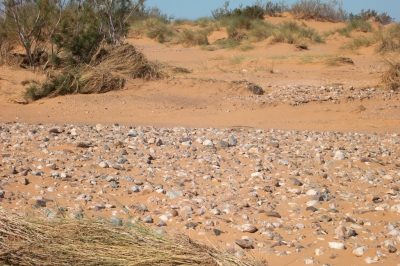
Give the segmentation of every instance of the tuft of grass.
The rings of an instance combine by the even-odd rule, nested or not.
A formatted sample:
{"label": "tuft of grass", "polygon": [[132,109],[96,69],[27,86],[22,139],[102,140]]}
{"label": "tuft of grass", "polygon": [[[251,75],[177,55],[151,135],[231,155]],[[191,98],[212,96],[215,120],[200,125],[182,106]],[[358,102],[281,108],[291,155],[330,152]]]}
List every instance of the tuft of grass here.
{"label": "tuft of grass", "polygon": [[219,49],[219,48],[213,45],[200,45],[200,49],[202,50],[209,51],[215,51]]}
{"label": "tuft of grass", "polygon": [[173,25],[176,26],[189,25],[193,25],[193,22],[187,19],[176,19],[173,21]]}
{"label": "tuft of grass", "polygon": [[250,40],[255,41],[260,41],[264,40],[273,35],[276,28],[277,27],[272,24],[264,21],[258,20],[256,20],[251,22],[250,30],[249,34]]}
{"label": "tuft of grass", "polygon": [[362,47],[368,47],[373,45],[376,43],[376,39],[374,37],[370,37],[360,36],[361,37],[356,37],[352,39],[352,41],[348,44],[345,45],[341,48],[347,49],[354,50],[358,49]]}
{"label": "tuft of grass", "polygon": [[179,43],[184,45],[187,46],[208,45],[209,44],[207,34],[207,32],[203,30],[195,30],[183,29],[181,33],[179,34],[177,39],[174,43]]}
{"label": "tuft of grass", "polygon": [[234,56],[230,59],[229,63],[233,65],[235,64],[239,64],[245,60],[246,58],[246,57],[242,55],[240,56]]}
{"label": "tuft of grass", "polygon": [[255,49],[255,46],[254,46],[250,44],[245,44],[240,46],[239,45],[239,49],[242,51],[247,51]]}
{"label": "tuft of grass", "polygon": [[374,33],[374,36],[376,40],[379,44],[377,48],[377,51],[382,53],[389,52],[399,52],[400,50],[400,24],[398,23],[388,28],[383,28],[379,30]]}
{"label": "tuft of grass", "polygon": [[213,20],[211,18],[207,17],[202,17],[200,18],[199,18],[194,22],[198,25],[203,28],[204,28],[208,27],[213,24]]}
{"label": "tuft of grass", "polygon": [[239,46],[240,44],[240,42],[235,40],[229,39],[222,39],[220,40],[216,40],[213,44],[218,46],[221,49],[233,49]]}
{"label": "tuft of grass", "polygon": [[323,42],[322,38],[314,29],[310,28],[304,28],[295,22],[291,21],[288,21],[281,24],[275,31],[273,35],[273,42],[282,42],[292,44],[304,44],[308,42]]}
{"label": "tuft of grass", "polygon": [[361,20],[353,20],[344,28],[339,30],[339,34],[348,37],[350,37],[350,32],[354,31],[367,32],[372,32],[373,28],[372,29],[372,25],[369,21]]}
{"label": "tuft of grass", "polygon": [[400,64],[399,60],[386,60],[386,64],[388,65],[388,69],[382,74],[381,79],[381,85],[382,89],[386,90],[390,90],[397,91],[400,89]]}

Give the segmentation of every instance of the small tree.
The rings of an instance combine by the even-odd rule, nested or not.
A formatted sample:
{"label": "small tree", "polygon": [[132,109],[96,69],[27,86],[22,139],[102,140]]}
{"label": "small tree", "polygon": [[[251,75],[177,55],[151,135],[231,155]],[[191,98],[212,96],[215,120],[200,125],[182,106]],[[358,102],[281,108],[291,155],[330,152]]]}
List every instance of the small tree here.
{"label": "small tree", "polygon": [[143,7],[143,5],[146,0],[139,0],[135,3],[132,3],[131,0],[94,0],[96,6],[97,12],[102,22],[106,28],[107,34],[112,45],[116,45],[117,41],[121,46],[123,43],[120,37],[127,33],[127,21],[131,15],[135,12],[139,10],[139,7]]}

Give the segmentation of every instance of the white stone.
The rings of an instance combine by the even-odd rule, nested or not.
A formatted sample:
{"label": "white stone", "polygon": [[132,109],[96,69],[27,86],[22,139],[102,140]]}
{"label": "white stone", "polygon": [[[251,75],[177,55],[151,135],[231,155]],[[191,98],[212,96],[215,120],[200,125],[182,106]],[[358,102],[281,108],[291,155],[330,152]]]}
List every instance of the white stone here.
{"label": "white stone", "polygon": [[315,251],[315,255],[319,256],[324,254],[324,251],[321,249],[316,249]]}
{"label": "white stone", "polygon": [[364,247],[359,247],[353,250],[352,252],[355,256],[360,257],[364,255],[364,250],[366,250],[366,247],[362,246]]}
{"label": "white stone", "polygon": [[339,242],[328,242],[329,247],[333,249],[343,250],[346,249],[344,244]]}

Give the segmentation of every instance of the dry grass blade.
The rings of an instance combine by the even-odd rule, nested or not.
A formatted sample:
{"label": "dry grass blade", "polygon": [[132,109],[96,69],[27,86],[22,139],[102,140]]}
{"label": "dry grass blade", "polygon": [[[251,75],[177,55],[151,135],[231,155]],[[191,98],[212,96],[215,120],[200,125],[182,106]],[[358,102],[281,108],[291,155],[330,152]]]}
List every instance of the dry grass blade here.
{"label": "dry grass blade", "polygon": [[389,67],[387,71],[385,71],[382,75],[381,85],[384,90],[391,90],[395,91],[399,89],[400,87],[400,62],[393,61],[387,60],[388,67]]}
{"label": "dry grass blade", "polygon": [[125,78],[120,76],[114,75],[109,72],[105,71],[91,71],[86,73],[80,78],[80,82],[82,83],[82,87],[79,92],[83,94],[102,93],[112,91],[121,90],[124,86],[125,82]]}
{"label": "dry grass blade", "polygon": [[86,220],[69,220],[59,219],[50,221],[32,217],[12,214],[0,209],[0,265],[7,265],[137,265],[141,266],[160,265],[216,265],[234,265],[238,266],[253,265],[266,265],[265,262],[245,262],[214,248],[194,242],[186,236],[180,236],[172,238],[162,237],[140,224],[134,224],[130,226],[116,227],[103,223]]}
{"label": "dry grass blade", "polygon": [[134,46],[130,45],[124,45],[116,47],[106,50],[102,47],[94,56],[91,63],[92,66],[99,70],[105,70],[122,74],[128,75],[132,78],[142,78],[146,80],[154,80],[159,79],[164,77],[166,74],[161,71],[161,67],[158,63],[149,61],[142,52],[138,51]]}

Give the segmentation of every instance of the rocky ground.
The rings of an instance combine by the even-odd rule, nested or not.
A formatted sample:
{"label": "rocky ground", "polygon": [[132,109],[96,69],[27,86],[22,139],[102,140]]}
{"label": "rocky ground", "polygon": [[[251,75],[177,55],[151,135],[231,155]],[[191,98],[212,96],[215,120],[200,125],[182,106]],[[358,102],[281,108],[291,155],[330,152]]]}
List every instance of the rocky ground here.
{"label": "rocky ground", "polygon": [[239,257],[250,256],[266,259],[273,265],[300,265],[309,264],[332,265],[396,264],[400,239],[400,185],[400,134],[366,134],[335,132],[256,130],[240,127],[232,127],[227,129],[174,127],[166,128],[115,125],[26,124],[13,122],[0,124],[0,147],[1,151],[0,176],[0,198],[2,206],[20,212],[38,211],[50,219],[59,217],[100,219],[119,225],[138,218],[161,234],[185,233],[192,237],[223,248]]}

